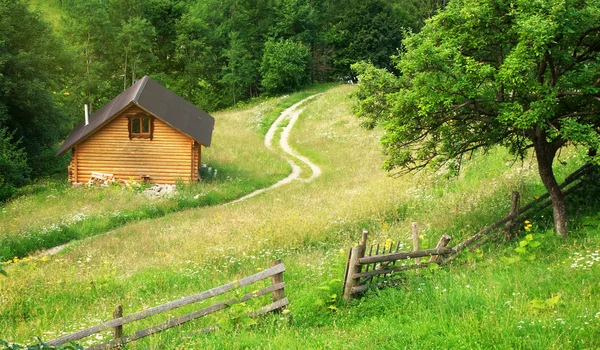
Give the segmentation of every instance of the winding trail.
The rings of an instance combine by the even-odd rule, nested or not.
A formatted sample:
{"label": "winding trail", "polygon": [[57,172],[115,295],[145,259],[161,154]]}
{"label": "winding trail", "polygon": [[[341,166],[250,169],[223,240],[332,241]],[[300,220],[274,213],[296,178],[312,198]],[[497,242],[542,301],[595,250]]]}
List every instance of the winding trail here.
{"label": "winding trail", "polygon": [[269,149],[273,150],[272,142],[275,136],[277,130],[283,121],[289,118],[289,123],[284,128],[281,134],[279,145],[284,152],[292,158],[305,164],[310,167],[312,174],[309,178],[305,179],[300,178],[302,170],[292,159],[285,157],[292,168],[292,172],[287,177],[268,187],[257,190],[226,204],[233,204],[250,198],[262,193],[282,186],[296,180],[306,182],[310,182],[322,174],[321,169],[306,157],[296,154],[290,146],[288,142],[290,133],[303,110],[298,108],[302,104],[322,94],[320,93],[308,97],[295,104],[283,111],[271,126],[265,136],[264,144]]}
{"label": "winding trail", "polygon": [[[295,180],[309,182],[320,176],[322,172],[320,168],[306,157],[296,154],[290,146],[288,142],[290,133],[303,110],[298,108],[302,104],[324,93],[319,93],[310,96],[293,105],[282,112],[269,129],[265,137],[264,143],[267,148],[273,150],[272,142],[281,123],[289,117],[289,123],[284,128],[281,134],[279,145],[282,150],[290,157],[305,164],[310,167],[312,174],[309,178],[305,179],[300,178],[302,171],[301,167],[296,164],[292,159],[286,157],[286,160],[292,168],[292,172],[287,177],[268,187],[257,190],[235,200],[222,204],[223,205],[229,205],[249,199],[262,193],[282,186],[290,183]],[[40,256],[53,255],[64,249],[70,242],[42,251],[34,256]]]}

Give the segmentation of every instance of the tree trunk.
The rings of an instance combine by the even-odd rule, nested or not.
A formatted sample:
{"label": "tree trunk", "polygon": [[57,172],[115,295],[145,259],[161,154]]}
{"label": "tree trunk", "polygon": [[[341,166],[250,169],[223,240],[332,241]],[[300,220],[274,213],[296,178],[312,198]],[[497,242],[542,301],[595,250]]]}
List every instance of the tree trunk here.
{"label": "tree trunk", "polygon": [[546,134],[542,129],[538,128],[535,133],[536,134],[533,140],[538,166],[538,170],[542,181],[551,198],[553,208],[554,224],[556,233],[562,237],[566,237],[568,233],[567,228],[567,218],[565,198],[553,173],[552,164],[558,148],[554,145],[546,140]]}

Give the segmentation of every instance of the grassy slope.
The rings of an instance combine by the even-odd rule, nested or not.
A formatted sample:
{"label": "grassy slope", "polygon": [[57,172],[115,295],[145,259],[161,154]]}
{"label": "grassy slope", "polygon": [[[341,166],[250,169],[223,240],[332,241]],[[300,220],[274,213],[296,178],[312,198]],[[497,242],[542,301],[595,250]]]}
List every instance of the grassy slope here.
{"label": "grassy slope", "polygon": [[[239,204],[190,210],[150,221],[129,224],[106,235],[85,240],[49,261],[35,260],[13,266],[8,270],[11,277],[0,281],[0,337],[25,342],[37,334],[46,339],[108,319],[116,304],[123,303],[126,314],[215,286],[261,269],[277,256],[283,259],[288,269],[285,276],[291,313],[264,317],[256,327],[205,335],[199,332],[200,326],[224,320],[224,316],[202,320],[135,343],[132,348],[184,347],[229,348],[355,348],[376,345],[380,347],[536,348],[599,347],[600,341],[593,337],[600,329],[599,273],[597,264],[588,270],[570,267],[574,251],[590,255],[600,244],[597,228],[581,229],[565,242],[541,233],[543,254],[533,263],[503,264],[498,258],[513,255],[514,243],[485,252],[483,260],[460,263],[435,274],[408,274],[403,288],[374,293],[348,307],[339,301],[336,313],[316,304],[326,296],[317,286],[342,277],[345,254],[338,252],[354,244],[361,228],[373,229],[373,239],[398,238],[407,240],[409,221],[418,220],[425,236],[423,244],[431,246],[444,231],[458,239],[506,213],[511,189],[520,188],[529,198],[542,191],[530,166],[508,169],[506,156],[500,149],[469,164],[464,175],[446,185],[432,175],[419,174],[392,180],[378,169],[383,159],[377,146],[377,133],[362,131],[349,111],[349,86],[339,86],[309,104],[292,134],[293,146],[320,165],[324,174],[312,183],[297,182]],[[536,298],[546,300],[556,293],[563,295],[555,308],[537,311],[527,305]],[[166,315],[125,327],[125,333],[162,321]],[[239,130],[240,117],[221,122],[223,128]],[[232,142],[230,153],[248,146]],[[577,159],[568,159],[570,168],[577,167]],[[340,287],[335,282],[328,296]],[[170,313],[180,315],[189,309]]]}
{"label": "grassy slope", "polygon": [[[47,181],[23,190],[24,194],[2,207],[0,214],[0,260],[24,255],[41,248],[48,248],[69,241],[68,237],[79,238],[100,233],[131,221],[161,216],[167,213],[200,206],[212,205],[237,198],[256,189],[272,184],[289,172],[289,165],[278,156],[262,147],[262,137],[257,132],[263,119],[268,118],[273,112],[281,109],[280,105],[292,103],[303,98],[306,91],[283,98],[272,99],[240,109],[215,113],[217,124],[214,137],[216,141],[212,147],[203,149],[203,161],[220,171],[215,181],[180,187],[179,195],[167,199],[151,200],[137,191],[129,191],[125,188],[72,188],[64,181]],[[230,147],[231,143],[245,145],[244,147]]]}

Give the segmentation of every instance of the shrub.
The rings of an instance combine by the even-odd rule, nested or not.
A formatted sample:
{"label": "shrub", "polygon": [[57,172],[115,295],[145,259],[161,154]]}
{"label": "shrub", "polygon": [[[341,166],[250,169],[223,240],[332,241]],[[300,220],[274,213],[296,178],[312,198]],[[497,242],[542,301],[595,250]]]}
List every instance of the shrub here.
{"label": "shrub", "polygon": [[307,67],[309,63],[310,53],[310,49],[301,43],[297,43],[291,40],[284,40],[274,41],[270,40],[265,43],[265,47],[261,67],[262,85],[267,92],[291,91],[298,88],[308,81]]}
{"label": "shrub", "polygon": [[14,141],[13,139],[14,133],[10,133],[7,128],[0,128],[0,202],[1,202],[13,195],[17,186],[20,186],[24,184],[28,178],[30,170],[27,164],[27,157],[25,151],[19,147],[20,143],[20,140]]}

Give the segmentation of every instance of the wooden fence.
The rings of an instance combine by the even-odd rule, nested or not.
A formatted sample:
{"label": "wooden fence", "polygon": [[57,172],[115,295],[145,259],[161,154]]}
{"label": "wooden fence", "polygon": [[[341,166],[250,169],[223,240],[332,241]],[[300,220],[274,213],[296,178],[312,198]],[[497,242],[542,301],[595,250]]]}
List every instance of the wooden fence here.
{"label": "wooden fence", "polygon": [[[87,349],[110,349],[171,328],[224,309],[233,304],[240,303],[262,295],[272,294],[272,303],[262,307],[258,310],[248,314],[253,317],[276,310],[284,308],[289,304],[284,292],[285,284],[283,280],[284,265],[277,259],[269,268],[253,275],[241,279],[235,282],[231,282],[221,286],[165,304],[124,316],[122,307],[119,305],[113,314],[114,319],[80,331],[47,342],[48,345],[60,345],[87,337],[110,329],[114,330],[114,339],[108,342],[92,346]],[[219,302],[182,316],[172,318],[165,322],[155,326],[138,331],[130,335],[123,336],[123,325],[187,305],[215,297],[271,277],[271,285],[254,292],[246,294],[238,299],[234,298]],[[202,329],[208,332],[218,327],[214,326]]]}
{"label": "wooden fence", "polygon": [[[413,269],[427,268],[433,263],[440,265],[445,265],[457,258],[460,252],[467,248],[473,250],[488,242],[497,238],[504,233],[507,239],[511,238],[515,228],[528,216],[535,212],[541,211],[551,205],[548,192],[520,209],[520,196],[518,192],[513,192],[510,211],[508,215],[500,220],[484,228],[469,238],[451,248],[447,246],[452,238],[447,234],[442,235],[435,248],[431,249],[420,250],[418,240],[418,229],[416,223],[412,223],[412,231],[413,251],[399,251],[400,241],[395,244],[395,249],[393,242],[371,245],[367,253],[367,247],[368,231],[363,231],[360,244],[352,248],[349,253],[344,279],[343,295],[346,300],[350,300],[364,292],[372,285],[379,288],[387,286],[394,283],[398,276],[398,272]],[[582,180],[584,176],[595,167],[590,164],[586,164],[566,178],[560,186],[565,196],[573,193],[576,187],[575,183]],[[414,259],[415,264],[406,264],[396,265],[401,261],[407,261],[407,259]],[[429,261],[421,262],[422,257],[430,257]]]}

